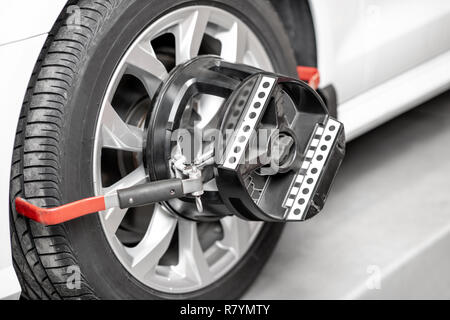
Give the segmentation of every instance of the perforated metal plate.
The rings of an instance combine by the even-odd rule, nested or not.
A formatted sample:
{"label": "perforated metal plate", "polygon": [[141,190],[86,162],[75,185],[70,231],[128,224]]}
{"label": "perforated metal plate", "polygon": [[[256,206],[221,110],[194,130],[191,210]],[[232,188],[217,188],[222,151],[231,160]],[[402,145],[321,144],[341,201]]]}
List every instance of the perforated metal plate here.
{"label": "perforated metal plate", "polygon": [[342,125],[340,122],[329,118],[324,126],[318,125],[310,140],[301,168],[294,178],[287,196],[282,207],[287,209],[287,220],[305,220],[310,204],[326,162],[332,150],[332,148],[338,136],[338,133]]}
{"label": "perforated metal plate", "polygon": [[241,119],[243,119],[240,124],[232,138],[232,142],[227,149],[225,159],[223,162],[223,167],[230,169],[235,170],[241,161],[243,155],[247,147],[248,142],[259,121],[262,111],[269,100],[271,91],[275,84],[276,79],[272,77],[263,76],[258,86],[258,88],[251,99],[250,105]]}

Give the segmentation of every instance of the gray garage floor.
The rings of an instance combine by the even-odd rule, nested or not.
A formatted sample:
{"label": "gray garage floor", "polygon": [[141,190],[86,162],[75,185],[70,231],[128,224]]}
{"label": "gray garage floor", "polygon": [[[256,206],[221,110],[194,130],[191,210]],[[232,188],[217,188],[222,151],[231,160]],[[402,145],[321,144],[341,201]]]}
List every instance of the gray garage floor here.
{"label": "gray garage floor", "polygon": [[276,251],[256,282],[244,298],[251,299],[318,299],[391,298],[450,298],[450,95],[449,91],[350,143],[347,149],[347,156],[324,211],[311,221],[288,224]]}

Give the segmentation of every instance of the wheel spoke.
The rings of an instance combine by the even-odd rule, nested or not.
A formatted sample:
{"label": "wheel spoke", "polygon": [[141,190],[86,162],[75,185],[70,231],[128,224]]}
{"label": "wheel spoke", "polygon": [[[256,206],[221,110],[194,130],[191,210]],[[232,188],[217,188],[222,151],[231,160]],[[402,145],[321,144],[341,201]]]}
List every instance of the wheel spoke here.
{"label": "wheel spoke", "polygon": [[176,63],[178,64],[186,61],[198,55],[200,47],[208,22],[210,14],[210,10],[206,8],[201,8],[194,11],[181,23],[177,27],[174,33],[176,40]]}
{"label": "wheel spoke", "polygon": [[119,189],[127,188],[135,185],[140,184],[146,181],[146,175],[145,170],[143,165],[141,165],[138,167],[130,173],[109,187],[103,189],[104,191],[104,195],[109,194]]}
{"label": "wheel spoke", "polygon": [[[119,189],[130,187],[144,182],[146,181],[146,176],[143,164],[136,169],[132,172],[111,186],[103,189],[103,194],[107,195],[112,193]],[[117,207],[104,211],[104,226],[107,231],[111,234],[115,234],[122,221],[125,216],[127,209],[123,209]]]}
{"label": "wheel spoke", "polygon": [[252,234],[249,221],[246,221],[237,217],[231,216],[230,217],[226,217],[221,220],[224,235],[223,239],[219,241],[220,245],[227,248],[229,250],[238,258],[244,254],[249,244],[250,240]]}
{"label": "wheel spoke", "polygon": [[210,95],[203,95],[197,102],[195,110],[200,117],[200,121],[196,124],[197,128],[202,129],[206,128],[213,120],[217,121],[217,115],[221,108],[221,107],[224,100],[225,99]]}
{"label": "wheel spoke", "polygon": [[222,44],[222,48],[221,57],[230,62],[237,63],[244,63],[244,57],[247,51],[248,47],[248,33],[247,29],[243,26],[241,22],[235,21],[230,29],[230,30],[220,35],[221,40]]}
{"label": "wheel spoke", "polygon": [[149,41],[144,42],[136,45],[126,58],[126,69],[125,73],[134,75],[135,76],[142,81],[150,97],[153,96],[162,81],[167,78],[168,74],[167,70],[163,63],[158,59],[154,50]]}
{"label": "wheel spoke", "polygon": [[120,117],[109,102],[106,102],[103,113],[102,122],[102,139],[103,147],[106,148],[122,150],[134,152],[141,152],[143,148],[143,130],[137,127],[126,124]]}
{"label": "wheel spoke", "polygon": [[136,45],[126,58],[126,60],[128,67],[136,72],[136,75],[145,75],[158,78],[160,80],[164,80],[168,74],[166,69],[162,62],[158,59],[154,51],[152,46],[148,43],[149,44],[140,44]]}
{"label": "wheel spoke", "polygon": [[209,283],[212,279],[212,274],[198,238],[197,225],[195,222],[184,220],[180,220],[178,225],[179,231],[179,263],[178,267],[185,275],[189,279],[202,284]]}
{"label": "wheel spoke", "polygon": [[111,234],[116,234],[117,230],[125,216],[128,210],[129,209],[122,209],[118,207],[114,207],[116,208],[112,208],[105,211],[105,215],[104,224],[106,230]]}
{"label": "wheel spoke", "polygon": [[132,263],[131,267],[136,274],[143,277],[157,265],[160,259],[167,250],[172,239],[177,222],[176,218],[167,213],[165,209],[161,205],[157,204],[145,236],[137,246],[133,248],[126,248],[132,259]]}

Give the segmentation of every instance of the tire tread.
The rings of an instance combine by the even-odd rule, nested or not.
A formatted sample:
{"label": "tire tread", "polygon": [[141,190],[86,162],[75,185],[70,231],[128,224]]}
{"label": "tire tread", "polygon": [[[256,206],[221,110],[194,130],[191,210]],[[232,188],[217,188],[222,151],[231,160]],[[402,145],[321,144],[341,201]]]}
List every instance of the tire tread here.
{"label": "tire tread", "polygon": [[[69,93],[77,76],[76,71],[86,55],[91,40],[118,3],[118,1],[97,0],[69,1],[49,34],[35,67],[25,96],[17,129],[12,162],[10,186],[11,228],[11,236],[13,252],[13,264],[22,287],[22,297],[31,299],[99,299],[81,272],[80,288],[68,289],[67,282],[72,274],[67,272],[68,267],[77,266],[77,259],[66,236],[64,225],[52,226],[43,226],[16,214],[14,207],[14,199],[18,196],[24,197],[35,205],[50,207],[61,205],[62,197],[58,187],[62,180],[59,163],[60,151],[58,146],[62,138],[61,131],[64,125],[64,114],[69,111],[66,105],[69,98]],[[68,6],[78,5],[81,17],[79,28],[73,28],[69,23]]]}

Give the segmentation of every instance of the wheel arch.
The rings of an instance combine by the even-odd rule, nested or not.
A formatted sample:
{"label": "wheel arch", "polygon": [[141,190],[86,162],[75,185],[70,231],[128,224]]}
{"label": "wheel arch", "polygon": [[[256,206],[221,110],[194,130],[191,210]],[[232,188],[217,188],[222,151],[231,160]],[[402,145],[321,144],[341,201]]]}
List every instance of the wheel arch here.
{"label": "wheel arch", "polygon": [[[313,17],[310,5],[308,0],[269,0],[275,9],[281,20],[291,43],[298,65],[317,67],[318,64],[317,53],[316,35]],[[301,33],[297,31],[301,29]]]}

